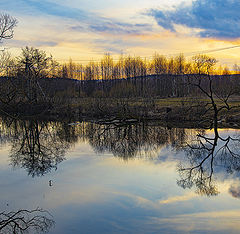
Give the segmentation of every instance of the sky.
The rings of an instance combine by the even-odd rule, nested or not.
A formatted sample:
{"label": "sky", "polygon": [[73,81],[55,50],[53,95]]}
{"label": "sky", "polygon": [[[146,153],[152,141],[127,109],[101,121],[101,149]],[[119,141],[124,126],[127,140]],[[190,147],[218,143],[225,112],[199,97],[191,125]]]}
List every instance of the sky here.
{"label": "sky", "polygon": [[[164,55],[171,56],[183,53],[188,57],[196,52],[220,49],[240,45],[240,0],[234,0],[120,0],[40,0],[0,0],[0,13],[7,13],[18,19],[18,25],[15,29],[14,38],[3,42],[1,46],[6,47],[15,55],[19,54],[24,46],[32,46],[44,50],[60,62],[72,59],[77,62],[85,63],[90,60],[98,60],[106,53],[111,53],[116,59],[121,54],[150,58],[156,52]],[[208,54],[215,57],[222,63],[229,65],[240,62],[240,47],[233,48]]]}

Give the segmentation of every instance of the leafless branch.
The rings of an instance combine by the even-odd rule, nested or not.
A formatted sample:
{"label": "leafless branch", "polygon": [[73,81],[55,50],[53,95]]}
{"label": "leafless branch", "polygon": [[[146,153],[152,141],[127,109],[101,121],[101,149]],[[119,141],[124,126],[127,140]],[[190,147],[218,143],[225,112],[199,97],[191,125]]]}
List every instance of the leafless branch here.
{"label": "leafless branch", "polygon": [[0,42],[4,39],[12,39],[14,34],[14,29],[17,25],[18,22],[16,18],[13,17],[8,14],[0,14]]}

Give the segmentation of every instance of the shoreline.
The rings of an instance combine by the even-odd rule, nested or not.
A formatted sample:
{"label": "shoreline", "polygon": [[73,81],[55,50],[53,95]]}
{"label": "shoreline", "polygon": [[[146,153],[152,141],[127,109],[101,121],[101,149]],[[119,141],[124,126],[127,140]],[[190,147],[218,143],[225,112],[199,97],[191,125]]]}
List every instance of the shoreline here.
{"label": "shoreline", "polygon": [[[117,116],[112,115],[108,116],[101,116],[97,117],[92,114],[79,114],[77,110],[68,110],[71,112],[60,113],[62,114],[49,112],[44,114],[23,115],[18,113],[13,113],[9,114],[5,112],[0,111],[2,117],[22,120],[32,120],[60,122],[64,122],[74,125],[78,123],[85,122],[91,122],[96,124],[105,125],[117,125],[115,126],[127,125],[145,123],[157,125],[170,128],[194,128],[209,129],[213,128],[211,125],[211,120],[209,116],[204,120],[203,118],[201,121],[195,117],[186,119],[187,118],[179,114],[176,115],[162,112],[154,115],[149,114],[148,116],[125,116],[124,118]],[[240,129],[240,112],[233,116],[219,116],[218,127],[223,129],[227,128],[236,129]]]}

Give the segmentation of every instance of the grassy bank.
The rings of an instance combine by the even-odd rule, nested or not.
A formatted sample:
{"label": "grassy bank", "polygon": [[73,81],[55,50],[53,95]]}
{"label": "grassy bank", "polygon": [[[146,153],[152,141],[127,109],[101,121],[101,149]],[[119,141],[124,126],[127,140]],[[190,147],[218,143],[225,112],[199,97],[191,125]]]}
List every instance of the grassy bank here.
{"label": "grassy bank", "polygon": [[[207,104],[209,100],[200,96],[196,97],[179,97],[157,98],[126,98],[100,97],[96,98],[86,97],[75,97],[62,100],[59,99],[51,100],[51,102],[33,103],[23,103],[1,106],[1,114],[12,116],[16,118],[35,118],[35,117],[44,119],[57,120],[70,120],[74,121],[85,120],[92,120],[96,122],[123,121],[148,121],[146,120],[160,121],[166,123],[187,123],[194,127],[202,126],[211,127],[211,121],[214,114],[212,110],[208,110]],[[240,101],[238,96],[232,96],[228,101],[228,103],[230,110],[225,109],[218,114],[219,125],[230,127],[238,127],[240,124]],[[223,105],[221,101],[216,99],[216,103],[219,109]]]}
{"label": "grassy bank", "polygon": [[[153,99],[135,98],[128,99],[106,98],[89,98],[73,99],[64,105],[59,105],[53,106],[42,116],[46,115],[50,118],[54,119],[63,118],[71,118],[74,120],[93,120],[97,122],[112,121],[147,121],[145,120],[161,121],[167,123],[188,123],[192,126],[210,126],[214,112],[210,110],[208,112],[206,104],[207,104],[208,100],[203,98],[196,98],[190,97],[186,98],[157,98]],[[220,125],[231,127],[240,125],[240,102],[237,97],[233,97],[228,101],[228,105],[233,108],[229,110],[224,110],[219,113],[218,119]],[[221,103],[215,102],[221,108]]]}

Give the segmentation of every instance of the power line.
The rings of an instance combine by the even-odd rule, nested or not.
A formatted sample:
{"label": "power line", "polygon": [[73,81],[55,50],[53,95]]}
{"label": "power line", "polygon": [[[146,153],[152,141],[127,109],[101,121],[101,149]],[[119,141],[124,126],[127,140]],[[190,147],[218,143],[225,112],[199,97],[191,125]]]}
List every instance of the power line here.
{"label": "power line", "polygon": [[192,55],[197,54],[205,54],[217,52],[221,51],[226,50],[237,48],[239,48],[240,46],[240,45],[236,45],[236,46],[227,47],[216,49],[206,50],[195,52],[191,52],[191,54],[194,54]]}
{"label": "power line", "polygon": [[[224,47],[216,49],[206,50],[196,51],[184,53],[182,53],[185,56],[186,57],[188,57],[193,56],[199,54],[207,54],[222,51],[236,48],[240,48],[240,45],[235,45],[237,46]],[[74,62],[99,62],[102,60],[100,59],[94,60],[92,59],[70,59]],[[164,56],[169,57],[176,56],[180,54],[182,54],[181,53],[176,53],[172,54],[161,54]],[[145,59],[153,59],[154,57],[154,55],[150,55],[152,56],[136,56]],[[64,59],[55,59],[58,61],[68,61],[70,60]],[[117,61],[120,60],[116,58],[114,59],[113,57],[113,61]],[[127,55],[125,56],[129,56],[131,55]]]}

